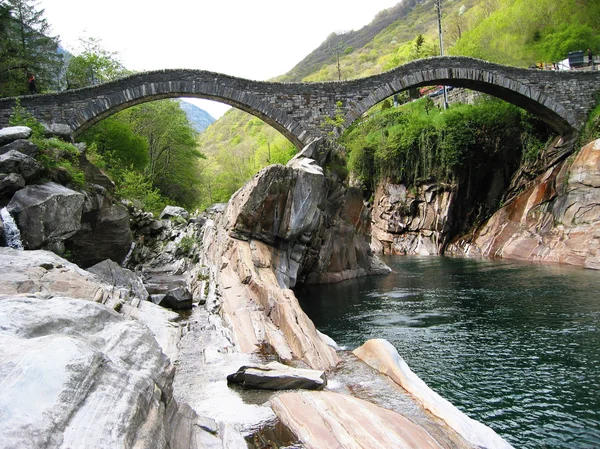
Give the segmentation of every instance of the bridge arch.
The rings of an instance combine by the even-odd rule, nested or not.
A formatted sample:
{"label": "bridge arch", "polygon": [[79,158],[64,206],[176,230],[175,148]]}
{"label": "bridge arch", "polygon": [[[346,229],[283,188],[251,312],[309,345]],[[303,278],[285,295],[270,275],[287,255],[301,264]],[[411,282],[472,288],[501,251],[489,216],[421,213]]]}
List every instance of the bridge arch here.
{"label": "bridge arch", "polygon": [[[371,84],[371,92],[362,99],[346,108],[344,127],[348,127],[374,105],[395,94],[411,88],[433,85],[443,85],[466,88],[488,94],[523,108],[544,121],[560,134],[567,134],[578,128],[586,116],[587,108],[580,103],[590,103],[590,97],[600,86],[593,88],[593,83],[600,81],[600,76],[587,73],[565,73],[508,67],[466,57],[444,57],[417,60],[376,76],[359,80],[363,84]],[[573,95],[581,95],[581,102],[571,100]],[[588,81],[577,86],[579,80]]]}
{"label": "bridge arch", "polygon": [[[163,71],[144,72],[95,86],[52,94],[22,97],[21,102],[36,118],[48,123],[64,123],[70,126],[75,137],[103,119],[130,107],[147,102],[170,98],[198,98],[216,101],[235,107],[257,117],[280,132],[297,147],[301,148],[313,138],[298,121],[272,104],[277,102],[264,94],[272,89],[271,83],[247,80],[211,72],[196,70],[161,70]],[[12,99],[2,99],[1,103]]]}

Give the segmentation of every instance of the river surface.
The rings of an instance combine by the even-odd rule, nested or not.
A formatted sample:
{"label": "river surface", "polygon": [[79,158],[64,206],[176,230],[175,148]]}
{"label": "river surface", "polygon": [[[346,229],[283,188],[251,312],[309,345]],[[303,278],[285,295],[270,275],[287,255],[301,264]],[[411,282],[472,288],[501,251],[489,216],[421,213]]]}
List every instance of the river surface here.
{"label": "river surface", "polygon": [[319,329],[350,350],[372,338],[384,338],[391,342],[410,366],[429,386],[470,416],[488,425],[517,448],[556,448],[583,449],[600,448],[600,272],[569,267],[510,262],[436,257],[386,256],[382,259],[394,270],[391,274],[320,286],[302,286],[295,290],[303,308]]}

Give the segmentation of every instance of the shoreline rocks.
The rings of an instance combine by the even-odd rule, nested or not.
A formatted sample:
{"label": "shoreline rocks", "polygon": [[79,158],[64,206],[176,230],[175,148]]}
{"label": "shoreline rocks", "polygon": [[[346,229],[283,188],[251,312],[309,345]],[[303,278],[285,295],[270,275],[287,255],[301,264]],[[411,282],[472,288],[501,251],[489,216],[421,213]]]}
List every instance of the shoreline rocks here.
{"label": "shoreline rocks", "polygon": [[382,339],[374,339],[368,341],[352,353],[376,370],[387,376],[410,393],[427,410],[444,421],[461,436],[478,447],[484,447],[490,449],[514,449],[512,446],[487,426],[470,418],[445,399],[429,388],[408,366],[390,343]]}

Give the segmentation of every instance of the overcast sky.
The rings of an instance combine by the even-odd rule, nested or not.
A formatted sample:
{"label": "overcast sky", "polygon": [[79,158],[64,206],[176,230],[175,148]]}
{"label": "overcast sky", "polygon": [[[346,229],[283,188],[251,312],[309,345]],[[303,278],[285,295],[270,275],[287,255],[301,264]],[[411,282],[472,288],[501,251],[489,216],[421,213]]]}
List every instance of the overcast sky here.
{"label": "overcast sky", "polygon": [[[280,0],[106,0],[75,2],[71,0],[41,0],[38,5],[45,10],[45,15],[52,28],[52,34],[60,36],[62,45],[69,51],[77,51],[79,37],[92,37],[101,39],[102,45],[106,50],[118,52],[121,62],[129,69],[138,71],[168,68],[184,68],[208,70],[256,80],[266,80],[287,72],[335,31],[358,29],[370,22],[379,11],[395,5],[402,0],[372,0],[356,3],[350,0],[306,0],[295,2]],[[201,106],[217,118],[227,108],[223,105],[207,102]]]}

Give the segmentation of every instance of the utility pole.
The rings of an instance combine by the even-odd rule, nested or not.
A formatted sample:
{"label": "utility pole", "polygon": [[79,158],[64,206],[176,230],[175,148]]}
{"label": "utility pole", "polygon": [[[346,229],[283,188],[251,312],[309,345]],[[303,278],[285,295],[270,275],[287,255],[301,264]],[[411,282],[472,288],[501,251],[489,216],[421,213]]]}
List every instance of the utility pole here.
{"label": "utility pole", "polygon": [[[440,49],[440,56],[444,56],[443,32],[442,27],[442,19],[441,4],[441,0],[436,0],[436,6],[438,17],[438,29]],[[448,103],[447,90],[445,85],[443,86],[444,106],[444,110],[448,110]]]}

